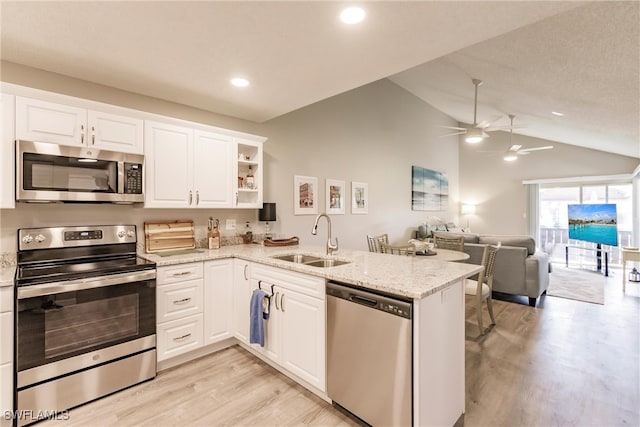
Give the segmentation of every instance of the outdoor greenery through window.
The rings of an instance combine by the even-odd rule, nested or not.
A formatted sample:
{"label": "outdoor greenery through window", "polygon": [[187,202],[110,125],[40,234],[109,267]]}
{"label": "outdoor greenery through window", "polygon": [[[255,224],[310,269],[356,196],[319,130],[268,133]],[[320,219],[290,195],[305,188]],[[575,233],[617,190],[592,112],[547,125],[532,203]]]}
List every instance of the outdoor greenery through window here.
{"label": "outdoor greenery through window", "polygon": [[[609,265],[620,265],[620,247],[630,245],[632,236],[632,183],[623,183],[621,184],[609,184],[558,186],[540,186],[539,193],[539,239],[541,248],[550,255],[551,261],[565,264],[565,249],[567,245],[583,247],[589,249],[595,248],[597,244],[569,239],[568,234],[568,204],[616,204],[617,218],[618,243],[617,247],[603,245],[603,249],[609,252]],[[596,263],[595,252],[591,250],[574,250],[570,252],[569,264],[582,267],[593,267]]]}

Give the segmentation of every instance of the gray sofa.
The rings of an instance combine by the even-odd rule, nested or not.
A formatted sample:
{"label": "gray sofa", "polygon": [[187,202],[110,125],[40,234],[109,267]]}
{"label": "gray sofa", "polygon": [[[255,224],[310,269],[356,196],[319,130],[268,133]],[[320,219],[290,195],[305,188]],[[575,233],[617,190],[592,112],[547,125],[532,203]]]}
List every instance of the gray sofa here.
{"label": "gray sofa", "polygon": [[548,255],[543,252],[536,252],[535,241],[531,236],[507,235],[497,235],[465,233],[447,233],[442,235],[463,235],[465,239],[464,251],[470,255],[468,263],[481,264],[484,245],[489,244],[494,245],[500,242],[502,246],[497,255],[494,273],[493,290],[502,293],[527,296],[529,300],[529,305],[535,307],[536,301],[548,288],[550,271]]}

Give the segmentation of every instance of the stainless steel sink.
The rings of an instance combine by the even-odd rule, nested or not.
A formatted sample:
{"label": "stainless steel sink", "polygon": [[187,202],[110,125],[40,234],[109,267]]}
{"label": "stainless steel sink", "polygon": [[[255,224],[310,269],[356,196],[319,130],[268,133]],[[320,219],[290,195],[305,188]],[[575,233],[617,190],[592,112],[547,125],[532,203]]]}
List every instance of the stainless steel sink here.
{"label": "stainless steel sink", "polygon": [[291,254],[287,255],[275,256],[273,258],[281,260],[295,263],[304,264],[311,262],[322,260],[322,258],[320,257],[310,255],[300,254]]}
{"label": "stainless steel sink", "polygon": [[317,256],[312,255],[300,254],[290,254],[286,255],[273,256],[272,258],[284,261],[316,267],[321,267],[323,268],[336,266],[346,264],[350,262],[350,261],[339,260],[331,258],[325,258]]}
{"label": "stainless steel sink", "polygon": [[310,266],[319,267],[330,267],[337,266],[350,263],[349,262],[349,261],[338,260],[334,259],[319,259],[319,260],[306,263],[305,264]]}

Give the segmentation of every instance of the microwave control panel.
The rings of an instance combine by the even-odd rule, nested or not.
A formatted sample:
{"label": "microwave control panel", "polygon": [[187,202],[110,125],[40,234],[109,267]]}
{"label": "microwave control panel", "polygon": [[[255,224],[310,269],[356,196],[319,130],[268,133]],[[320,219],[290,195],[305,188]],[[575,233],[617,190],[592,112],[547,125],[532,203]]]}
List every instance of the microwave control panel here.
{"label": "microwave control panel", "polygon": [[125,163],[125,181],[124,192],[127,194],[142,194],[142,184],[143,180],[142,171],[142,164],[134,163]]}

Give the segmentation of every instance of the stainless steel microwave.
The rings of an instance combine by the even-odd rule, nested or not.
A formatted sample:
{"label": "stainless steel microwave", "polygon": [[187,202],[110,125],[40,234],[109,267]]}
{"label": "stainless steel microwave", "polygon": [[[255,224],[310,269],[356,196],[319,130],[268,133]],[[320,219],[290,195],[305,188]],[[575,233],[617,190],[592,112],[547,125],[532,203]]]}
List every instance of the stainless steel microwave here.
{"label": "stainless steel microwave", "polygon": [[135,203],[144,201],[143,184],[143,155],[102,150],[91,147],[81,147],[67,146],[49,143],[18,140],[16,144],[16,200],[26,202],[75,202],[114,203]]}

